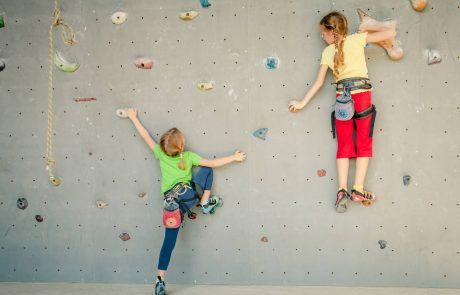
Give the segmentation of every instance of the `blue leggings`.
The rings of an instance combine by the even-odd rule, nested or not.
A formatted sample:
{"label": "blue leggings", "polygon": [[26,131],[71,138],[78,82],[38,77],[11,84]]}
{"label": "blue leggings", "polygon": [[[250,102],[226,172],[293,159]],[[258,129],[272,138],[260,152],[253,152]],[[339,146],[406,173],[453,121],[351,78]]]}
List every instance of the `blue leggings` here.
{"label": "blue leggings", "polygon": [[[158,265],[158,270],[167,270],[171,257],[173,250],[175,246],[180,227],[175,229],[165,228],[165,234],[163,244],[160,253]],[[213,179],[213,169],[206,167],[201,167],[201,165],[196,173],[193,173],[192,180],[194,184],[199,186],[203,190],[211,190]],[[186,199],[191,198],[195,194],[195,190],[188,190],[186,194],[182,195],[181,198]]]}

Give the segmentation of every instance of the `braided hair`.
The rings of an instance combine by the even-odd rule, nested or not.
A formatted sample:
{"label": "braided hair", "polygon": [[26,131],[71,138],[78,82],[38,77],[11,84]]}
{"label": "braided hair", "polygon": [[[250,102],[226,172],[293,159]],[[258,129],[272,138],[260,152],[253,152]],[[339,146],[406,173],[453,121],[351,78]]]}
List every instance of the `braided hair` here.
{"label": "braided hair", "polygon": [[186,170],[186,165],[183,159],[184,137],[180,130],[176,128],[172,128],[162,135],[160,141],[160,146],[163,151],[169,156],[174,157],[180,155],[180,160],[177,166],[182,170]]}
{"label": "braided hair", "polygon": [[338,79],[339,75],[339,67],[344,64],[344,55],[343,48],[344,40],[348,32],[348,23],[346,18],[341,12],[334,11],[321,18],[320,25],[325,27],[328,30],[332,30],[334,38],[335,53],[334,58],[334,64],[333,73],[336,80]]}

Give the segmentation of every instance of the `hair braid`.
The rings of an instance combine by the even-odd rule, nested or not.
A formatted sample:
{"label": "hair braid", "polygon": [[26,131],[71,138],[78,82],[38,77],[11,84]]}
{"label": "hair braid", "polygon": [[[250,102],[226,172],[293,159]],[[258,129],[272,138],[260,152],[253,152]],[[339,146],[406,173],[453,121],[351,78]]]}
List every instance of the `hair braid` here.
{"label": "hair braid", "polygon": [[339,36],[336,31],[336,29],[333,30],[334,40],[335,49],[334,62],[334,69],[333,73],[335,78],[338,79],[340,73],[339,72],[339,67],[343,65],[344,63],[344,54],[343,50],[344,38],[339,38]]}

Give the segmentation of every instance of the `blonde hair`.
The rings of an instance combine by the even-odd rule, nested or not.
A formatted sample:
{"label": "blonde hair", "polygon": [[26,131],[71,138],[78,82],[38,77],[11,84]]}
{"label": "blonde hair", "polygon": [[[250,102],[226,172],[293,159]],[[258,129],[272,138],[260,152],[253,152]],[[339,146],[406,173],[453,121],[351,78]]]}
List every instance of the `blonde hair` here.
{"label": "blonde hair", "polygon": [[344,56],[343,47],[344,39],[348,32],[348,23],[346,18],[341,12],[334,11],[321,18],[320,25],[325,27],[328,30],[332,30],[333,32],[335,49],[336,49],[334,57],[334,67],[333,72],[334,76],[337,80],[339,76],[339,67],[344,64]]}
{"label": "blonde hair", "polygon": [[177,166],[182,170],[186,170],[186,165],[183,159],[183,151],[185,143],[184,137],[180,130],[176,128],[172,128],[164,133],[161,137],[160,142],[160,146],[163,151],[169,156],[174,157],[180,155],[180,160]]}

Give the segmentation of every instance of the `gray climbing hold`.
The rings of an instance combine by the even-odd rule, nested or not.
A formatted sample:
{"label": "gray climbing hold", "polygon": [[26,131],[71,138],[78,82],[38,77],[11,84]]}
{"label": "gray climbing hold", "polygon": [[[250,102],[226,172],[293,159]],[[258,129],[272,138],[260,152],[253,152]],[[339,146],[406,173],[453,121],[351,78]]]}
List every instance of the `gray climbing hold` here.
{"label": "gray climbing hold", "polygon": [[22,210],[25,210],[28,206],[28,202],[26,198],[18,198],[17,203],[17,207]]}
{"label": "gray climbing hold", "polygon": [[41,215],[36,215],[35,217],[36,221],[40,223],[43,222],[44,219],[43,218]]}
{"label": "gray climbing hold", "polygon": [[127,241],[130,240],[130,237],[128,233],[124,233],[120,234],[119,238],[123,241]]}
{"label": "gray climbing hold", "polygon": [[428,52],[428,65],[431,65],[436,63],[440,63],[442,60],[441,54],[436,50],[432,49],[429,49]]}
{"label": "gray climbing hold", "polygon": [[266,135],[268,131],[268,128],[260,128],[253,132],[253,134],[254,136],[263,140],[267,139],[266,138]]}
{"label": "gray climbing hold", "polygon": [[379,240],[378,242],[380,246],[380,249],[382,249],[386,248],[387,244],[387,241],[383,240]]}
{"label": "gray climbing hold", "polygon": [[4,70],[6,66],[6,63],[4,59],[0,59],[0,72]]}
{"label": "gray climbing hold", "polygon": [[278,68],[279,60],[277,57],[267,57],[265,61],[265,65],[267,69],[274,69]]}
{"label": "gray climbing hold", "polygon": [[408,186],[409,185],[411,180],[411,176],[409,175],[404,175],[403,178],[403,182],[404,186]]}

